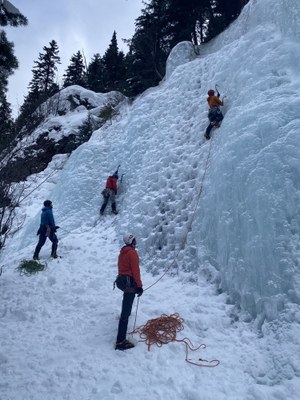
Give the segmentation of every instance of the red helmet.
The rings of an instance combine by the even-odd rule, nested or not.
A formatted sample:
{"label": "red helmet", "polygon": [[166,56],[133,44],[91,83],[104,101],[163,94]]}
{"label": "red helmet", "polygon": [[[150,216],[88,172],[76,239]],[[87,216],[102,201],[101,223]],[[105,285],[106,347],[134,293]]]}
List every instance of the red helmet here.
{"label": "red helmet", "polygon": [[208,94],[209,96],[213,96],[215,93],[216,92],[212,89],[210,89],[209,91],[208,89]]}

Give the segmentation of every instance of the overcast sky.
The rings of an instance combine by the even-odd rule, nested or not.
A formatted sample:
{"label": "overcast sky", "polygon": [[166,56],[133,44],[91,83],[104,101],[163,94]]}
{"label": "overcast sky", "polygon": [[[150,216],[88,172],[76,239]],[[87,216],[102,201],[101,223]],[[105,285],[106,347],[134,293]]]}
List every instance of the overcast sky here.
{"label": "overcast sky", "polygon": [[28,20],[28,26],[15,28],[7,27],[2,28],[7,32],[8,40],[15,44],[15,54],[19,61],[19,68],[9,80],[8,100],[12,105],[15,114],[27,93],[27,87],[32,77],[32,68],[44,46],[48,46],[52,39],[58,43],[62,65],[59,68],[59,78],[62,79],[62,75],[69,64],[71,56],[79,50],[83,50],[88,62],[94,54],[98,52],[102,56],[110,43],[114,29],[116,30],[119,48],[126,53],[128,48],[122,41],[123,38],[129,39],[133,36],[135,19],[141,14],[141,10],[144,6],[142,0],[9,0]]}

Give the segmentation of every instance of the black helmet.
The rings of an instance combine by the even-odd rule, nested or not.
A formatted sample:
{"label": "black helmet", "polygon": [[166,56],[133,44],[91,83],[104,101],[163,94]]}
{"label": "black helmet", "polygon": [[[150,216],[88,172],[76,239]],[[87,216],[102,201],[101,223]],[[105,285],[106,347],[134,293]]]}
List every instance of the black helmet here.
{"label": "black helmet", "polygon": [[114,176],[117,180],[119,177],[117,172],[116,171],[113,175],[113,178]]}
{"label": "black helmet", "polygon": [[47,201],[43,201],[45,202],[43,203],[45,207],[51,207],[52,205],[52,201],[48,200],[45,200]]}

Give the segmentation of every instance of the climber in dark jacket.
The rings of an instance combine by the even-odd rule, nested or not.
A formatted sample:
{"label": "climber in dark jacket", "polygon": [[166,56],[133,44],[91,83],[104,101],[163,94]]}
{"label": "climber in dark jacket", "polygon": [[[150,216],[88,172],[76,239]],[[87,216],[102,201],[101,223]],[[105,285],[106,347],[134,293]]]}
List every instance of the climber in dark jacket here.
{"label": "climber in dark jacket", "polygon": [[116,209],[116,204],[115,197],[117,194],[117,188],[118,172],[116,171],[113,175],[108,177],[106,183],[106,187],[102,192],[102,193],[104,200],[100,210],[100,214],[103,215],[105,209],[108,203],[109,199],[111,200],[112,213],[114,214],[118,214],[117,210]]}
{"label": "climber in dark jacket", "polygon": [[208,116],[210,123],[206,130],[205,137],[208,141],[210,138],[210,133],[213,127],[219,127],[220,123],[223,119],[223,115],[219,107],[224,105],[224,97],[221,101],[220,99],[220,95],[218,92],[216,97],[215,94],[214,90],[210,89],[208,92],[208,96],[207,100],[209,107],[209,111]]}
{"label": "climber in dark jacket", "polygon": [[39,235],[39,240],[34,253],[33,260],[39,260],[39,253],[41,249],[45,243],[47,238],[52,242],[52,246],[51,257],[57,258],[57,249],[58,241],[57,237],[55,233],[59,227],[55,225],[55,223],[52,210],[53,206],[52,202],[49,199],[43,202],[44,207],[42,208],[41,221],[40,226],[37,235]]}

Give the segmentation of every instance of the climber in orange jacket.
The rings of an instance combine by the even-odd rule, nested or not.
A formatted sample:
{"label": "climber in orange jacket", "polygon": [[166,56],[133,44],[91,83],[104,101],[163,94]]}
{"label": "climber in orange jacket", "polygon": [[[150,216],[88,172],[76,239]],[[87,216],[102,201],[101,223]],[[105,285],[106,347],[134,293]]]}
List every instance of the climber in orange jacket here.
{"label": "climber in orange jacket", "polygon": [[131,313],[133,303],[136,293],[139,298],[143,293],[143,288],[140,274],[139,259],[138,253],[135,249],[136,243],[136,238],[131,233],[124,236],[123,240],[125,244],[121,249],[118,260],[118,275],[115,282],[118,288],[123,291],[122,309],[118,327],[118,332],[115,347],[116,350],[126,350],[134,347],[134,344],[127,340],[126,339],[128,320]]}
{"label": "climber in orange jacket", "polygon": [[224,105],[224,97],[221,101],[220,99],[220,95],[217,91],[217,96],[215,96],[215,91],[211,89],[208,92],[208,96],[207,101],[209,106],[209,110],[208,117],[210,122],[206,130],[205,135],[205,137],[208,141],[210,138],[210,133],[212,128],[214,127],[218,127],[220,126],[220,122],[223,120],[223,116],[221,111],[219,107]]}

